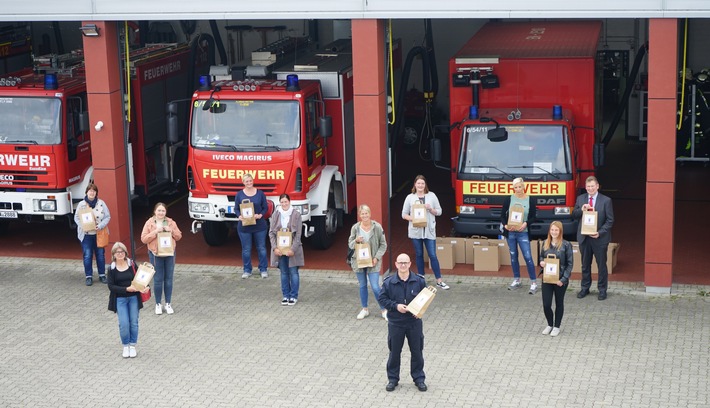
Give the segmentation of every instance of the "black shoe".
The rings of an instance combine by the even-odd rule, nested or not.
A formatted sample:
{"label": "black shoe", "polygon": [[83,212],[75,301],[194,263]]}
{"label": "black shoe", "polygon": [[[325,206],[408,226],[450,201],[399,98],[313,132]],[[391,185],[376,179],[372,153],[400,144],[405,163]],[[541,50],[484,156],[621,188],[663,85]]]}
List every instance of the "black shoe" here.
{"label": "black shoe", "polygon": [[589,294],[589,290],[585,290],[583,289],[577,294],[577,298],[580,299],[584,298],[585,297]]}
{"label": "black shoe", "polygon": [[107,284],[107,279],[105,275],[100,275],[99,278],[101,283],[106,284]]}
{"label": "black shoe", "polygon": [[386,391],[390,392],[394,390],[398,384],[396,382],[390,381],[386,386]]}
{"label": "black shoe", "polygon": [[418,382],[415,384],[419,391],[424,392],[426,392],[428,389],[427,385],[422,381],[423,382]]}
{"label": "black shoe", "polygon": [[87,277],[85,282],[86,286],[92,286],[93,282],[93,281],[92,277]]}
{"label": "black shoe", "polygon": [[607,293],[605,292],[600,292],[598,295],[598,300],[605,300],[607,297]]}

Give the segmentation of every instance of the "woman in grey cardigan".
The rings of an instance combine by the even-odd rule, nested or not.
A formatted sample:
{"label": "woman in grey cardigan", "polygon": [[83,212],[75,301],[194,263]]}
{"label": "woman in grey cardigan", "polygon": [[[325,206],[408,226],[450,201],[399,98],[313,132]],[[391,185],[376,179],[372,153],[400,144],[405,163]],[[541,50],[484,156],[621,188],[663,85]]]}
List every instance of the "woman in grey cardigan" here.
{"label": "woman in grey cardigan", "polygon": [[[428,190],[426,180],[423,175],[419,175],[414,178],[414,183],[411,194],[406,197],[402,211],[402,218],[409,221],[408,228],[408,236],[412,241],[415,248],[417,272],[419,275],[424,276],[424,266],[423,251],[425,246],[430,260],[430,264],[436,278],[438,288],[448,290],[449,286],[443,282],[438,259],[436,253],[436,223],[435,216],[440,216],[443,212],[436,195]],[[423,203],[426,207],[426,213],[427,223],[426,227],[414,227],[412,222],[413,218],[411,212],[413,204]]]}
{"label": "woman in grey cardigan", "polygon": [[[271,261],[272,265],[277,266],[281,273],[282,298],[281,305],[286,306],[293,306],[297,303],[300,283],[299,274],[299,267],[304,266],[304,255],[301,241],[302,229],[302,225],[301,214],[290,205],[290,197],[286,194],[282,194],[279,198],[280,205],[275,210],[271,218],[271,225],[269,234],[272,250]],[[291,246],[288,250],[280,251],[277,241],[277,235],[279,231],[286,229],[291,233]]]}
{"label": "woman in grey cardigan", "polygon": [[[357,316],[357,320],[362,320],[369,315],[367,281],[369,280],[376,302],[380,293],[379,277],[381,269],[381,260],[387,248],[387,244],[382,226],[377,222],[371,219],[371,209],[365,204],[361,204],[358,209],[360,221],[352,226],[350,236],[348,240],[348,245],[350,249],[354,249],[356,244],[365,243],[369,245],[373,266],[366,268],[358,268],[357,256],[353,256],[350,260],[352,269],[356,274],[359,284],[359,291],[362,309]],[[387,311],[380,306],[382,318],[387,320]]]}

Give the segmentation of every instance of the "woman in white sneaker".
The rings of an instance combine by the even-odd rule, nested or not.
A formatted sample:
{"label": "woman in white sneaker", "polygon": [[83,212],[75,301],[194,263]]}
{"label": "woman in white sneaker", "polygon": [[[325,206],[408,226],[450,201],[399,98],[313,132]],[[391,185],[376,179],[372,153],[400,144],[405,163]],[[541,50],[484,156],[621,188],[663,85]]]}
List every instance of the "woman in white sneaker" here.
{"label": "woman in white sneaker", "polygon": [[[163,313],[161,305],[163,290],[165,295],[165,310],[169,315],[174,313],[171,303],[175,262],[175,256],[176,242],[181,239],[182,234],[174,220],[166,216],[167,208],[164,203],[157,203],[154,208],[153,216],[145,222],[141,235],[141,241],[146,244],[148,249],[150,262],[155,268],[155,274],[153,280],[155,301],[156,299],[155,314],[159,315]],[[162,232],[166,232],[170,233],[172,241],[172,255],[158,255],[158,234]]]}
{"label": "woman in white sneaker", "polygon": [[[528,226],[532,221],[536,219],[536,207],[535,200],[528,196],[525,192],[525,186],[523,178],[515,178],[512,182],[514,193],[504,200],[501,213],[501,223],[504,229],[503,234],[507,241],[509,248],[511,260],[511,265],[514,277],[513,281],[508,287],[509,290],[517,289],[521,287],[519,258],[518,253],[518,246],[519,246],[526,264],[531,283],[529,293],[535,294],[538,288],[535,271],[535,265],[531,251],[528,230]],[[523,208],[522,225],[508,225],[510,208],[517,205]]]}
{"label": "woman in white sneaker", "polygon": [[[107,282],[110,292],[108,310],[112,311],[118,315],[119,331],[123,349],[122,358],[136,357],[136,347],[139,326],[138,322],[139,316],[139,311],[143,306],[139,290],[131,286],[136,270],[133,262],[128,256],[126,246],[120,242],[116,242],[112,248],[112,262],[109,268]],[[143,292],[149,291],[148,286]]]}
{"label": "woman in white sneaker", "polygon": [[[282,194],[279,198],[280,205],[276,207],[270,221],[271,223],[269,234],[272,250],[271,259],[271,263],[279,268],[281,276],[282,297],[281,306],[293,306],[297,303],[300,284],[299,271],[299,267],[304,266],[304,255],[301,241],[302,229],[302,222],[300,212],[294,209],[290,202],[290,197],[286,194]],[[277,239],[279,231],[286,230],[291,233],[291,247],[287,250],[282,251],[279,247]]]}
{"label": "woman in white sneaker", "polygon": [[[356,244],[365,243],[369,245],[370,253],[374,266],[367,268],[358,268],[357,256],[353,256],[350,260],[352,269],[356,274],[359,284],[359,291],[362,309],[357,316],[357,320],[361,320],[369,316],[368,301],[368,294],[367,281],[369,280],[376,302],[379,297],[380,293],[379,277],[381,269],[381,260],[387,248],[387,244],[382,226],[377,222],[371,219],[371,208],[365,204],[361,204],[358,209],[360,221],[352,226],[350,236],[348,240],[348,245],[350,249],[354,249]],[[386,309],[380,306],[381,311],[381,315],[386,321],[387,317]]]}
{"label": "woman in white sneaker", "polygon": [[[85,276],[85,285],[90,287],[93,283],[93,276],[92,261],[95,256],[99,278],[101,283],[106,283],[105,268],[105,247],[97,247],[97,231],[101,230],[107,227],[111,218],[108,207],[105,202],[98,197],[98,187],[90,182],[85,191],[85,197],[77,206],[74,217],[74,220],[77,226],[77,236],[81,244],[83,255],[83,261]],[[90,208],[96,222],[96,228],[92,231],[83,231],[80,215],[85,210]]]}
{"label": "woman in white sneaker", "polygon": [[[542,332],[543,335],[559,336],[560,331],[560,327],[564,312],[564,297],[568,286],[571,273],[573,266],[573,251],[570,242],[563,239],[563,226],[561,222],[557,221],[553,221],[550,226],[547,238],[543,243],[540,255],[540,266],[544,269],[546,264],[545,259],[549,253],[556,256],[559,261],[559,271],[560,279],[555,283],[542,283],[542,299],[544,312],[547,322],[547,326]],[[554,314],[552,308],[552,299],[554,295],[555,301],[555,309]]]}
{"label": "woman in white sneaker", "polygon": [[[424,276],[425,270],[423,252],[425,247],[430,260],[430,264],[435,276],[438,288],[446,290],[450,288],[442,279],[439,262],[436,253],[436,222],[435,217],[442,215],[442,209],[436,195],[428,189],[425,177],[422,175],[417,175],[414,180],[414,184],[410,193],[405,199],[402,211],[402,218],[408,221],[408,236],[412,241],[415,251],[417,274]],[[424,204],[426,208],[426,213],[427,223],[426,227],[414,227],[412,222],[413,218],[411,212],[413,204]]]}

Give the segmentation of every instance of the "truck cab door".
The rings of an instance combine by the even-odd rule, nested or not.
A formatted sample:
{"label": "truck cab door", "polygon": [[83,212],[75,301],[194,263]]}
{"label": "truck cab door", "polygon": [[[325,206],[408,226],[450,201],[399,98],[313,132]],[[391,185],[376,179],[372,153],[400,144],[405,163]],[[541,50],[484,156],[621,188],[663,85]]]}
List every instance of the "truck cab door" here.
{"label": "truck cab door", "polygon": [[323,102],[317,94],[307,97],[305,104],[305,136],[307,163],[310,170],[325,163],[325,155],[323,149],[323,138],[320,134],[320,119],[323,115]]}
{"label": "truck cab door", "polygon": [[64,141],[67,153],[68,167],[68,174],[70,178],[81,175],[91,164],[90,133],[88,127],[88,112],[84,110],[87,106],[86,92],[76,96],[67,98],[65,113],[66,133],[66,137]]}

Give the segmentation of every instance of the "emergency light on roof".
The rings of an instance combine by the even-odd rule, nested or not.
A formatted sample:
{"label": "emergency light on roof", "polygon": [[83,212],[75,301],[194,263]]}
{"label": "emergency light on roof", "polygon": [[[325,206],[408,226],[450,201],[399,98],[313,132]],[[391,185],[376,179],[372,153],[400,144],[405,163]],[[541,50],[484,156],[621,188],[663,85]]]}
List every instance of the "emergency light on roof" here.
{"label": "emergency light on roof", "polygon": [[201,75],[199,78],[199,90],[203,91],[210,90],[211,86],[211,79],[209,75]]}
{"label": "emergency light on roof", "polygon": [[256,91],[258,86],[252,83],[243,83],[239,82],[238,84],[233,86],[233,90],[236,91]]}
{"label": "emergency light on roof", "polygon": [[44,89],[47,90],[54,90],[58,89],[58,83],[56,73],[46,73],[44,79]]}
{"label": "emergency light on roof", "polygon": [[469,119],[478,119],[478,107],[475,105],[471,105],[469,108]]}
{"label": "emergency light on roof", "polygon": [[554,120],[558,120],[562,119],[562,109],[560,105],[554,105],[553,108],[553,114],[552,116]]}
{"label": "emergency light on roof", "polygon": [[290,74],[286,77],[287,83],[286,90],[290,92],[295,92],[300,90],[298,79],[298,75],[294,74]]}
{"label": "emergency light on roof", "polygon": [[9,76],[11,77],[4,78],[0,78],[0,86],[8,86],[13,87],[20,84],[21,82],[21,78],[19,77],[15,77]]}

